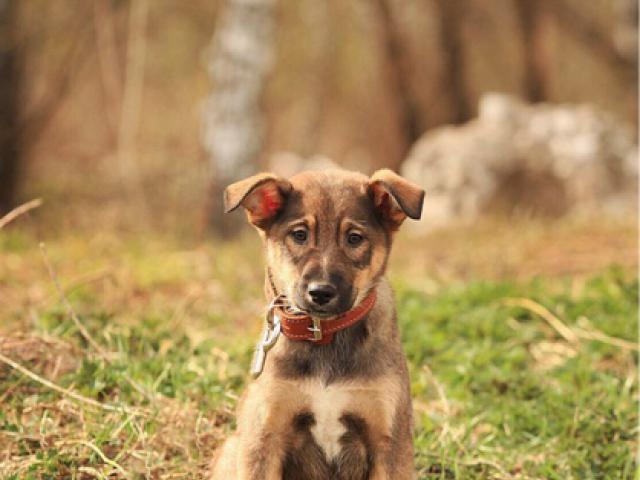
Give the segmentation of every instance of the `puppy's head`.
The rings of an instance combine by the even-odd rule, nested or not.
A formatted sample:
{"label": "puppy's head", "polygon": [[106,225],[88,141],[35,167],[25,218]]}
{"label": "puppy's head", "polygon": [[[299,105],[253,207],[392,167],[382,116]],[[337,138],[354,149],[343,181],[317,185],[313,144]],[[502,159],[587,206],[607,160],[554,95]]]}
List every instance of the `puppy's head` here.
{"label": "puppy's head", "polygon": [[266,243],[267,261],[275,286],[300,308],[318,316],[331,316],[348,310],[361,301],[384,273],[393,235],[407,216],[417,220],[421,214],[424,190],[386,169],[377,172],[371,177],[346,171],[306,172],[295,176],[288,180],[269,174],[260,174],[230,185],[225,191],[225,211],[229,212],[242,205],[246,210],[249,222],[258,228]]}

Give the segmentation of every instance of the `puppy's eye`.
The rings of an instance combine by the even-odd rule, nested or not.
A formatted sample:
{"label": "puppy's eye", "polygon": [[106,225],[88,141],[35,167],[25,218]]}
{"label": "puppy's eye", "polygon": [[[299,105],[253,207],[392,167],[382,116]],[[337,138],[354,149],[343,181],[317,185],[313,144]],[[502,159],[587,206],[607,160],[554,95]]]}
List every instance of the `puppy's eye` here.
{"label": "puppy's eye", "polygon": [[290,234],[296,243],[300,244],[304,244],[306,241],[308,237],[308,233],[306,230],[302,229],[297,229],[293,231]]}
{"label": "puppy's eye", "polygon": [[364,237],[360,234],[354,232],[350,233],[349,233],[347,237],[347,241],[350,246],[355,246],[353,247],[360,245],[364,239]]}

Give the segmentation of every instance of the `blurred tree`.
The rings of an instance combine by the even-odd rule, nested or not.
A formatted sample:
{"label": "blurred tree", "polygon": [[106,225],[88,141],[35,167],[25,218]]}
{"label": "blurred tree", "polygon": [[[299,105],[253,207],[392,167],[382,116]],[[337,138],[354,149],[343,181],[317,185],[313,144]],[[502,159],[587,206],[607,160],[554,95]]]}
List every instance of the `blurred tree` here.
{"label": "blurred tree", "polygon": [[447,92],[450,100],[452,119],[453,123],[463,123],[471,119],[472,111],[472,104],[465,84],[466,80],[464,50],[464,40],[462,34],[462,25],[468,5],[466,0],[435,0],[440,24],[440,45],[442,49],[444,68],[443,82],[441,87],[443,92]]}
{"label": "blurred tree", "polygon": [[548,19],[544,1],[536,0],[513,0],[514,5],[519,25],[522,45],[522,57],[524,65],[523,82],[524,95],[530,103],[540,102],[548,99],[549,80],[548,67],[544,34],[544,26]]}
{"label": "blurred tree", "polygon": [[412,74],[405,48],[402,44],[402,39],[393,14],[392,5],[388,0],[376,0],[374,4],[379,21],[388,79],[392,94],[398,104],[398,109],[400,113],[401,131],[404,136],[403,140],[404,146],[400,159],[387,159],[390,164],[400,164],[411,147],[423,132],[420,116],[420,107],[413,93],[411,82]]}
{"label": "blurred tree", "polygon": [[304,0],[299,6],[301,10],[299,16],[307,22],[301,24],[301,28],[307,28],[308,36],[305,40],[305,49],[308,49],[308,63],[314,67],[306,69],[304,81],[308,88],[308,94],[295,100],[302,108],[300,127],[299,142],[294,150],[304,157],[308,157],[318,154],[321,142],[319,141],[323,124],[327,120],[328,108],[335,91],[339,67],[337,59],[339,48],[338,27],[335,20],[340,11],[336,6],[336,0],[328,0],[322,3],[315,0]]}
{"label": "blurred tree", "polygon": [[105,115],[110,137],[110,143],[115,146],[118,141],[117,134],[120,112],[122,106],[123,90],[123,78],[121,61],[118,49],[116,27],[116,18],[117,9],[123,4],[108,0],[93,0],[93,21],[95,34],[96,50],[102,89],[105,97]]}
{"label": "blurred tree", "polygon": [[615,46],[619,54],[637,67],[638,61],[638,38],[639,4],[637,0],[619,0],[616,4],[615,16],[614,37]]}
{"label": "blurred tree", "polygon": [[137,144],[141,118],[147,44],[146,35],[149,6],[149,0],[131,0],[129,12],[126,57],[124,72],[117,144],[117,151],[118,161],[123,178],[131,180],[134,187],[133,193],[140,197],[141,205],[146,204],[141,186],[141,175]]}
{"label": "blurred tree", "polygon": [[17,17],[17,0],[0,0],[0,215],[13,207],[17,188],[18,174],[21,161],[20,139],[18,121],[19,117],[19,88],[21,84],[19,60],[19,53],[16,47],[15,28]]}
{"label": "blurred tree", "polygon": [[208,65],[209,76],[213,84],[213,91],[206,104],[204,119],[204,144],[208,157],[212,176],[210,204],[208,208],[208,220],[217,232],[224,235],[231,234],[237,229],[238,218],[222,216],[221,199],[223,190],[226,185],[256,172],[263,145],[264,129],[260,102],[267,74],[271,69],[274,53],[274,26],[275,0],[225,0],[213,38]]}
{"label": "blurred tree", "polygon": [[[65,32],[72,32],[64,41],[55,43],[58,48],[47,54],[47,62],[54,66],[42,88],[35,88],[40,73],[33,66],[39,62],[34,61],[35,52],[44,50],[54,31],[54,26],[29,34],[21,24],[29,5],[13,0],[0,0],[0,212],[8,210],[15,204],[27,158],[65,101],[75,76],[87,61],[90,29],[86,27],[82,1],[78,4],[77,14],[68,18]],[[39,95],[32,95],[38,89]]]}

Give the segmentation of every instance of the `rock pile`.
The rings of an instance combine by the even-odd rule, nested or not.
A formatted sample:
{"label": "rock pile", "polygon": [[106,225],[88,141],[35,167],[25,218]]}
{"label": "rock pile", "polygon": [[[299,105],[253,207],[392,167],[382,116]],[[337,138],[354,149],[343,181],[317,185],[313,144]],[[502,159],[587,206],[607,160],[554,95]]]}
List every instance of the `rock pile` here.
{"label": "rock pile", "polygon": [[509,95],[486,94],[480,101],[478,118],[462,126],[447,126],[427,132],[415,145],[402,167],[402,175],[424,187],[427,193],[422,227],[428,228],[462,220],[472,220],[485,212],[518,210],[554,215],[586,211],[604,211],[617,214],[629,214],[637,207],[638,150],[631,128],[591,105],[557,105],[549,104],[527,105]]}

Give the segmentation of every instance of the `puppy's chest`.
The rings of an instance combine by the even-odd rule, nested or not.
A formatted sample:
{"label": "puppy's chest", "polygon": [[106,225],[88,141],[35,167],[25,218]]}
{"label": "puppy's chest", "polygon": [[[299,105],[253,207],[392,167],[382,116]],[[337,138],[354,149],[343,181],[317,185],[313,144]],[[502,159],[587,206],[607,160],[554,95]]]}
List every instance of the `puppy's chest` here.
{"label": "puppy's chest", "polygon": [[320,385],[307,386],[308,404],[309,411],[313,417],[313,422],[310,430],[316,442],[323,450],[328,459],[334,459],[341,451],[340,439],[346,431],[345,424],[340,420],[345,414],[350,413],[349,411],[353,401],[353,393],[344,388],[324,388]]}
{"label": "puppy's chest", "polygon": [[[333,460],[339,455],[342,448],[341,438],[348,432],[350,425],[349,418],[357,418],[369,429],[386,429],[386,425],[390,426],[392,407],[391,397],[385,401],[378,389],[363,385],[343,384],[332,384],[327,386],[320,382],[306,382],[300,387],[305,398],[304,409],[314,417],[309,429],[314,440],[323,450],[328,460]],[[366,420],[377,417],[376,426]]]}

